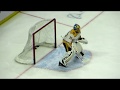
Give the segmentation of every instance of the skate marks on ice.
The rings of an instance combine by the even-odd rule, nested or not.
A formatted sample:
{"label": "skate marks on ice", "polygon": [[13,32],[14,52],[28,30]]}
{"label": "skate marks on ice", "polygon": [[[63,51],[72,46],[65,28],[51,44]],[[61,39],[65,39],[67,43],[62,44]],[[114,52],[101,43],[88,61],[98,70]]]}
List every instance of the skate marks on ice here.
{"label": "skate marks on ice", "polygon": [[[65,72],[79,68],[85,65],[85,62],[84,64],[80,61],[82,60],[79,60],[75,55],[72,59],[72,61],[71,59],[67,65],[67,67],[63,67],[58,65],[60,60],[62,59],[66,52],[65,51],[64,47],[62,45],[60,46],[53,51],[37,63],[35,66],[37,68],[49,69],[50,70],[61,71]],[[84,58],[86,63],[86,61],[89,62],[92,56],[92,53],[90,51],[86,50],[84,50],[84,55],[85,53]]]}
{"label": "skate marks on ice", "polygon": [[83,18],[81,17],[84,12],[82,11],[78,12],[75,13],[74,11],[74,13],[72,12],[67,15],[68,18],[81,19]]}

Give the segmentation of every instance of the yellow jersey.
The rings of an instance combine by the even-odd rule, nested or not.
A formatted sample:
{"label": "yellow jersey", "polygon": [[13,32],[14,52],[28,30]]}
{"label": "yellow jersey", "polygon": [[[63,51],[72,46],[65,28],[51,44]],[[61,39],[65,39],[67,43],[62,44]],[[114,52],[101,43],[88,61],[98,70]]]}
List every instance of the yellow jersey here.
{"label": "yellow jersey", "polygon": [[70,31],[64,36],[63,41],[64,42],[65,41],[71,43],[73,39],[77,39],[81,36],[81,32],[77,33],[76,32],[73,28],[71,31]]}

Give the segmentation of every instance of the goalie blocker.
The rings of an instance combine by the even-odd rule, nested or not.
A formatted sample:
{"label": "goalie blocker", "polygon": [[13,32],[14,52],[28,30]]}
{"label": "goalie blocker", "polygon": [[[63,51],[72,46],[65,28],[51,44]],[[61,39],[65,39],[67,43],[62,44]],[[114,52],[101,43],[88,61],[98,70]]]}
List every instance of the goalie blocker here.
{"label": "goalie blocker", "polygon": [[[59,62],[59,66],[62,66],[66,67],[68,62],[70,61],[72,57],[76,54],[77,57],[82,60],[82,58],[79,58],[84,55],[82,45],[81,47],[81,43],[86,44],[88,44],[88,41],[84,38],[80,39],[82,40],[74,40],[74,42],[72,44],[71,51],[66,52],[66,53],[62,60],[60,61]],[[69,44],[69,46],[70,46],[70,45]]]}

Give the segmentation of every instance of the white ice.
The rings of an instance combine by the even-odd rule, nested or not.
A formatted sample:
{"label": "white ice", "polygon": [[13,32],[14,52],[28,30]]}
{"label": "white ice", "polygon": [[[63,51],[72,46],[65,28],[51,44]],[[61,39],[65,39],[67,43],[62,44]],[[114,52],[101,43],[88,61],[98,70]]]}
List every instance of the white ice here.
{"label": "white ice", "polygon": [[[116,78],[120,78],[120,27],[120,12],[118,11],[103,11],[105,12],[97,11],[83,11],[85,12],[81,15],[82,19],[69,18],[66,16],[70,13],[79,13],[79,11],[70,12],[68,11],[23,11],[18,14],[0,26],[0,78],[7,78],[18,79],[25,78],[48,79],[46,78],[58,79],[62,78],[63,79],[101,79],[112,78],[112,79]],[[54,19],[52,18],[56,18],[57,22],[57,45],[61,44],[62,40],[61,36],[65,35],[72,27],[75,23],[78,23],[82,28],[82,36],[86,38],[88,40],[88,44],[82,45],[84,49],[90,50],[92,53],[92,58],[89,64],[88,64],[81,68],[67,72],[59,72],[51,70],[36,68],[32,65],[26,65],[20,64],[15,62],[14,59],[23,49],[26,43],[28,36],[28,32],[29,28],[35,24],[37,22],[44,19]],[[44,55],[45,56],[43,52],[40,56],[41,59]]]}

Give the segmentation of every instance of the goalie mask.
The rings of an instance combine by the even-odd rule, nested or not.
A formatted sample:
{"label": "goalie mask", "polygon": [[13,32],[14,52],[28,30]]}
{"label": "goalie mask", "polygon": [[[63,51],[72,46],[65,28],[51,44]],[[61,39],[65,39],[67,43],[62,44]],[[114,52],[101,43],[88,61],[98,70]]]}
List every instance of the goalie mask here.
{"label": "goalie mask", "polygon": [[76,32],[77,33],[81,32],[80,31],[80,26],[77,24],[75,24],[73,28]]}

